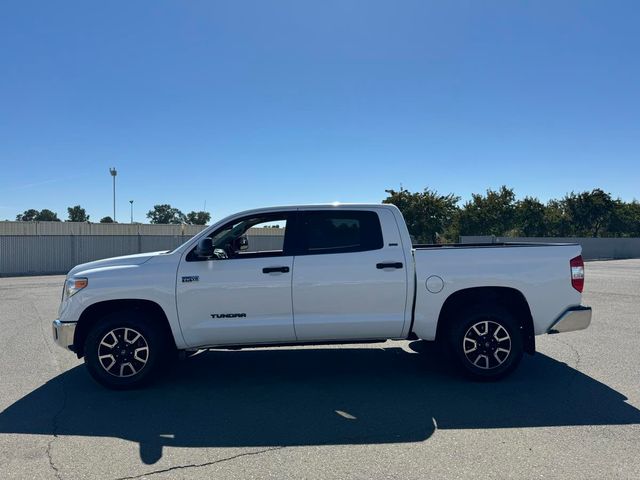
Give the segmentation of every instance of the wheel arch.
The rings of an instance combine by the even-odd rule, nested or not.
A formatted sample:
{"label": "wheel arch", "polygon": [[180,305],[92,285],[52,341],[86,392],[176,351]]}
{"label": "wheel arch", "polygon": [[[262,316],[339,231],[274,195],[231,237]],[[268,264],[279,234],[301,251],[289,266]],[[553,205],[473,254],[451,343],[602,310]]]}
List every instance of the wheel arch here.
{"label": "wheel arch", "polygon": [[163,333],[169,341],[169,345],[176,349],[175,340],[172,333],[167,315],[159,304],[151,300],[137,299],[120,299],[116,300],[108,300],[94,303],[86,308],[80,316],[75,331],[73,344],[76,355],[81,359],[84,354],[84,350],[83,345],[90,330],[100,319],[109,314],[121,311],[134,311],[140,314],[156,320],[161,328]]}
{"label": "wheel arch", "polygon": [[500,305],[508,309],[520,323],[522,331],[524,352],[531,354],[535,353],[535,336],[532,316],[528,302],[522,292],[514,288],[506,287],[482,286],[484,287],[473,287],[459,290],[451,294],[445,301],[439,314],[436,335],[436,341],[445,337],[447,331],[456,319],[456,313],[473,304],[488,303]]}

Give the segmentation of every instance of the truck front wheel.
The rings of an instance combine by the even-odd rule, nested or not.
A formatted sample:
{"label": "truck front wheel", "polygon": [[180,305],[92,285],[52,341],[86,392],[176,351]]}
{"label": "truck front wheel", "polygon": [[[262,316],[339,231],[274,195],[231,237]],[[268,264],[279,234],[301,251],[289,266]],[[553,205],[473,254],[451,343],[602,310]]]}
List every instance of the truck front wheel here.
{"label": "truck front wheel", "polygon": [[87,335],[84,347],[84,355],[85,363],[91,376],[99,383],[108,388],[115,389],[128,389],[137,387],[147,382],[157,373],[161,366],[167,343],[159,328],[149,318],[137,316],[135,312],[114,312],[99,320]]}
{"label": "truck front wheel", "polygon": [[511,373],[518,365],[523,355],[523,341],[520,326],[509,311],[499,306],[487,305],[477,305],[462,312],[454,321],[450,330],[449,344],[459,365],[466,374],[476,380],[488,381],[497,380]]}

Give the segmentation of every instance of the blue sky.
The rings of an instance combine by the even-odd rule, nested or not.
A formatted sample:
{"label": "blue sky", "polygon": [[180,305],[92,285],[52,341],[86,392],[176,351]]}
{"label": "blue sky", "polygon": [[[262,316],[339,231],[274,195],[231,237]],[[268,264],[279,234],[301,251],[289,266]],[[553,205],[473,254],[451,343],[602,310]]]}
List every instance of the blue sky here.
{"label": "blue sky", "polygon": [[463,196],[508,184],[520,196],[559,197],[570,191],[600,187],[626,200],[640,197],[640,3],[611,1],[427,1],[217,2],[211,1],[29,2],[1,2],[0,18],[0,219],[11,218],[28,208],[50,208],[66,219],[66,207],[81,203],[95,221],[112,212],[110,165],[118,168],[118,220],[129,221],[129,200],[133,198],[138,222],[155,203],[169,203],[185,211],[202,209],[205,202],[214,219],[242,209],[273,204],[382,201],[386,188],[431,189]]}

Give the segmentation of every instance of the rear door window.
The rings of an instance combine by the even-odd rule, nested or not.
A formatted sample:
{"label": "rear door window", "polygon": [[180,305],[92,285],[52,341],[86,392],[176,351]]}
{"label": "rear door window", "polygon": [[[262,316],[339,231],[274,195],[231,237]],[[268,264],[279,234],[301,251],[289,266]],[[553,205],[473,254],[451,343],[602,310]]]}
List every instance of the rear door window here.
{"label": "rear door window", "polygon": [[371,211],[348,211],[344,210],[330,211],[301,211],[300,235],[301,254],[306,255],[356,252],[380,249],[383,245],[383,239],[381,227],[378,215]]}

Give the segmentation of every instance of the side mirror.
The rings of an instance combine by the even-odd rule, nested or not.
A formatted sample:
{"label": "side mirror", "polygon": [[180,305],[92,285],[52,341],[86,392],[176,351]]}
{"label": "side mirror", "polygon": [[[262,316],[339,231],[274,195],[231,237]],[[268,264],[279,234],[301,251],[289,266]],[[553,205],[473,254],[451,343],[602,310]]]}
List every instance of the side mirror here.
{"label": "side mirror", "polygon": [[214,248],[212,239],[210,237],[206,237],[199,240],[198,244],[194,252],[197,257],[204,258],[212,257],[214,254]]}

